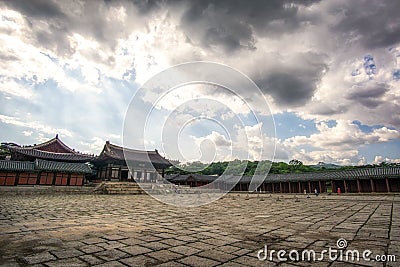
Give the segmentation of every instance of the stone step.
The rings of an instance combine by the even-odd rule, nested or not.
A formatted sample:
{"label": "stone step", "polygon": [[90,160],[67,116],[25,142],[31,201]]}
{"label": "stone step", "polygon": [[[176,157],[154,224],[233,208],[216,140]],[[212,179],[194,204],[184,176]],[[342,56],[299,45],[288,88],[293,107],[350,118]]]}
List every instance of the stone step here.
{"label": "stone step", "polygon": [[125,194],[123,195],[130,194],[142,194],[145,192],[140,187],[138,184],[131,182],[104,182],[99,185],[93,190],[94,193],[111,194]]}

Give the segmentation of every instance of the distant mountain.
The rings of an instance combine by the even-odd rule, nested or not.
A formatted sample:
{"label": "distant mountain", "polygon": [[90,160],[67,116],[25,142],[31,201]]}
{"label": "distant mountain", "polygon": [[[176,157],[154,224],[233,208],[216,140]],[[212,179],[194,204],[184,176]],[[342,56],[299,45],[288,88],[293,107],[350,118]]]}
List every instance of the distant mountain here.
{"label": "distant mountain", "polygon": [[312,168],[317,169],[323,169],[321,168],[328,169],[337,169],[342,168],[342,166],[330,163],[319,162],[318,164],[314,165],[308,165]]}

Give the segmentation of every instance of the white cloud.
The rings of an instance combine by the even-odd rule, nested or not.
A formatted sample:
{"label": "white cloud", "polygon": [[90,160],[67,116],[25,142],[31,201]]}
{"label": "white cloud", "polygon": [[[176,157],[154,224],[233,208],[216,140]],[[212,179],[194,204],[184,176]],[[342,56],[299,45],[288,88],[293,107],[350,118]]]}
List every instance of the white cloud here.
{"label": "white cloud", "polygon": [[377,155],[376,157],[375,155],[374,161],[371,163],[375,164],[379,164],[383,162],[390,163],[400,163],[400,158],[394,159],[389,158],[381,156],[382,155]]}
{"label": "white cloud", "polygon": [[[361,146],[386,142],[399,139],[400,137],[400,131],[389,129],[386,127],[381,127],[367,133],[360,130],[357,124],[344,120],[338,120],[336,125],[330,128],[326,122],[321,122],[317,124],[317,128],[318,132],[309,136],[296,136],[286,139],[283,143],[289,150],[295,159],[296,158],[302,160],[306,163],[313,164],[320,161],[327,162],[333,162],[341,164],[358,164],[366,161],[359,154],[358,150]],[[300,148],[305,146],[309,148],[307,150]]]}
{"label": "white cloud", "polygon": [[212,131],[209,135],[203,137],[199,137],[191,136],[192,140],[193,139],[198,151],[200,152],[198,156],[197,160],[204,162],[223,161],[228,158],[232,158],[232,142],[223,135],[216,131]]}
{"label": "white cloud", "polygon": [[297,136],[289,138],[285,141],[287,145],[292,146],[309,145],[318,148],[322,148],[328,150],[332,150],[341,151],[351,149],[361,145],[372,144],[380,142],[385,142],[400,138],[400,132],[396,130],[392,130],[385,127],[375,129],[370,133],[366,133],[360,130],[358,126],[350,121],[338,120],[336,126],[331,127],[330,128],[326,122],[320,122],[317,126],[318,133],[310,135],[309,137],[303,136]]}
{"label": "white cloud", "polygon": [[203,141],[208,140],[209,140],[215,144],[215,146],[220,147],[225,146],[223,147],[229,146],[227,147],[231,146],[231,142],[228,140],[227,140],[225,136],[217,132],[213,131],[210,134],[204,137],[198,137],[192,136],[192,137],[195,141],[196,144],[200,146]]}
{"label": "white cloud", "polygon": [[23,131],[23,134],[26,136],[31,136],[33,132],[34,131]]}
{"label": "white cloud", "polygon": [[24,121],[18,118],[9,116],[1,115],[0,113],[0,121],[4,123],[22,127],[31,129],[37,132],[47,134],[53,135],[57,134],[57,133],[65,136],[72,137],[72,132],[66,129],[56,128],[52,127],[37,121]]}
{"label": "white cloud", "polygon": [[107,140],[108,141],[117,145],[121,145],[121,136],[116,134],[106,134],[105,137],[97,137],[97,136],[90,139],[91,140],[87,142],[81,141],[80,143],[83,147],[84,148],[82,152],[87,153],[93,153],[97,155],[101,152]]}
{"label": "white cloud", "polygon": [[3,77],[0,77],[0,92],[2,92],[8,95],[19,97],[27,99],[32,99],[35,95],[32,89],[28,86],[24,86],[11,79]]}

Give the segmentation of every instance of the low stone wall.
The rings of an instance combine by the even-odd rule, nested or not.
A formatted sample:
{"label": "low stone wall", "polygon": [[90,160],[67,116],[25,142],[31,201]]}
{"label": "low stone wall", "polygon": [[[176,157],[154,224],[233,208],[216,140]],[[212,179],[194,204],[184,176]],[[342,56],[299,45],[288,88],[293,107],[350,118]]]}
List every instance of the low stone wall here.
{"label": "low stone wall", "polygon": [[43,194],[59,194],[57,193],[66,194],[91,194],[94,188],[93,186],[49,186],[36,185],[32,186],[0,186],[0,195],[20,195]]}

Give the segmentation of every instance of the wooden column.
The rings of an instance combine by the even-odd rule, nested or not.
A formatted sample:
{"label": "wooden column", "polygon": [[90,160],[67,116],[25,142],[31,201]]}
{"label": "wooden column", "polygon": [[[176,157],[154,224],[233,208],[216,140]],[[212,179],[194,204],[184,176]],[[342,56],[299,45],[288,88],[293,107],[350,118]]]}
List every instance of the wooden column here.
{"label": "wooden column", "polygon": [[280,187],[280,193],[284,193],[282,191],[282,182],[279,183]]}
{"label": "wooden column", "polygon": [[301,182],[299,180],[298,184],[299,190],[298,189],[299,193],[303,193],[301,191]]}
{"label": "wooden column", "polygon": [[344,184],[344,189],[345,191],[343,192],[347,193],[348,190],[346,180],[343,180]]}
{"label": "wooden column", "polygon": [[270,184],[272,185],[272,193],[275,193],[274,186],[275,188],[274,183]]}
{"label": "wooden column", "polygon": [[40,180],[41,172],[38,172],[36,179],[36,185],[39,185],[40,184]]}
{"label": "wooden column", "polygon": [[19,181],[19,179],[20,173],[18,173],[20,172],[16,173],[14,182],[14,186],[18,185]]}
{"label": "wooden column", "polygon": [[288,183],[289,193],[293,193],[291,191],[291,185],[290,180]]}
{"label": "wooden column", "polygon": [[387,177],[385,178],[387,190],[388,194],[390,191],[390,186],[388,178]]}
{"label": "wooden column", "polygon": [[357,179],[357,188],[359,194],[361,191],[361,187],[359,179]]}
{"label": "wooden column", "polygon": [[322,193],[322,190],[321,181],[318,181],[319,187],[319,188],[318,192],[321,193]]}
{"label": "wooden column", "polygon": [[308,185],[309,193],[311,193],[312,192],[311,187],[311,183],[312,182],[308,181]]}
{"label": "wooden column", "polygon": [[[56,177],[56,173],[53,173],[53,176],[52,185],[55,185]],[[85,176],[84,174],[83,184],[85,181]]]}
{"label": "wooden column", "polygon": [[375,192],[375,187],[374,182],[372,178],[370,178],[371,190],[371,192]]}
{"label": "wooden column", "polygon": [[336,188],[335,187],[334,181],[331,181],[332,193],[335,193],[336,189],[335,191]]}

